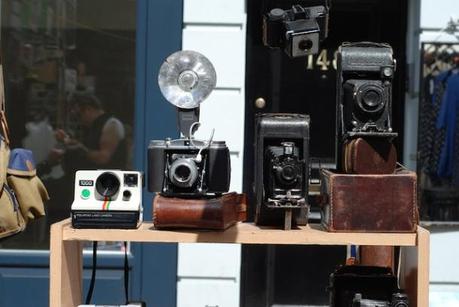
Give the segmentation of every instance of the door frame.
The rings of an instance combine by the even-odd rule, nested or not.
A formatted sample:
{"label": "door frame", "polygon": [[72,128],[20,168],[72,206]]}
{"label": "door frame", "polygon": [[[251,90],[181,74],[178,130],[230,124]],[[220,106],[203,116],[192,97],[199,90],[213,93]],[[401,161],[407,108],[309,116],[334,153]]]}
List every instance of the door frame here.
{"label": "door frame", "polygon": [[[168,55],[182,48],[183,0],[163,0],[159,1],[137,0],[137,31],[136,66],[136,107],[135,144],[141,144],[140,148],[136,147],[135,154],[135,168],[147,171],[147,159],[146,155],[149,141],[153,139],[164,139],[168,137],[178,137],[175,108],[163,98],[159,89],[157,77],[160,66]],[[135,255],[132,272],[131,295],[133,299],[137,298],[148,301],[154,301],[157,306],[176,306],[177,270],[177,244],[159,244],[133,243],[131,251]],[[153,193],[148,192],[145,187],[143,195],[144,213],[144,220],[152,220],[152,203]]]}

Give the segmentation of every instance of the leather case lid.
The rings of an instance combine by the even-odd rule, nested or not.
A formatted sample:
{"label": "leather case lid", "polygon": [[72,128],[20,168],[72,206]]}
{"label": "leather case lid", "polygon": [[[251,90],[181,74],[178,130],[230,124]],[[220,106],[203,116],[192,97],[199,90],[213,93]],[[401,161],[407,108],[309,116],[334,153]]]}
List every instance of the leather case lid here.
{"label": "leather case lid", "polygon": [[227,193],[220,197],[189,199],[162,196],[158,194],[153,201],[153,222],[156,228],[189,228],[212,229],[225,229],[239,221],[245,221],[247,201],[245,194]]}
{"label": "leather case lid", "polygon": [[378,138],[358,138],[348,141],[344,146],[345,153],[344,157],[345,173],[362,174],[393,174],[396,168],[397,154],[395,147],[392,142],[384,138]]}
{"label": "leather case lid", "polygon": [[418,221],[418,215],[416,185],[416,173],[400,169],[393,174],[360,175],[354,174],[339,174],[324,169],[322,173],[323,215],[322,222],[329,231],[384,232],[415,232]]}

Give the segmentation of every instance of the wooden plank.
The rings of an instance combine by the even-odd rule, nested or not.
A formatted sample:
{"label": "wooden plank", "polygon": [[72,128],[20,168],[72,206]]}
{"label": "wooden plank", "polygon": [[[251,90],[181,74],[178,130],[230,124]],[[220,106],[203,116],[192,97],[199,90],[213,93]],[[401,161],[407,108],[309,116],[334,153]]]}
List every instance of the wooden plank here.
{"label": "wooden plank", "polygon": [[331,233],[321,230],[320,225],[310,225],[286,231],[281,229],[262,227],[257,226],[251,223],[240,223],[224,231],[186,230],[155,230],[152,222],[144,222],[138,229],[132,230],[100,229],[73,229],[70,224],[70,220],[67,220],[63,227],[63,240],[100,241],[117,241],[150,242],[189,243],[203,242],[208,243],[228,243],[251,244],[284,244],[307,245],[369,245],[392,246],[416,246],[416,233]]}
{"label": "wooden plank", "polygon": [[63,227],[68,225],[68,221],[56,223],[51,226],[50,255],[50,307],[75,307],[82,303],[82,244],[78,241],[63,241]]}
{"label": "wooden plank", "polygon": [[418,232],[417,241],[418,249],[417,260],[418,264],[417,279],[417,296],[418,306],[423,307],[429,306],[429,277],[430,255],[430,235],[428,231],[422,227],[418,227]]}
{"label": "wooden plank", "polygon": [[405,290],[409,297],[410,302],[410,306],[427,307],[429,306],[429,257],[430,245],[429,232],[422,227],[418,227],[417,238],[417,247],[402,247],[400,275],[400,287]]}

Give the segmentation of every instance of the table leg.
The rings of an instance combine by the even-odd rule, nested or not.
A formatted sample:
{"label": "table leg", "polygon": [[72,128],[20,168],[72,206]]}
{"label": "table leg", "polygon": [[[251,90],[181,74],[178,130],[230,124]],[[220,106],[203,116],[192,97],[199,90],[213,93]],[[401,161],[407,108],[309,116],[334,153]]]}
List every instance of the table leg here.
{"label": "table leg", "polygon": [[57,223],[52,225],[51,230],[50,255],[50,307],[75,307],[82,303],[82,244],[78,241],[63,241],[62,235],[63,223]]}
{"label": "table leg", "polygon": [[429,306],[429,260],[430,240],[428,231],[418,226],[417,237],[417,246],[413,247],[402,247],[401,249],[402,255],[400,273],[400,285],[408,294],[410,301],[410,306],[427,307]]}

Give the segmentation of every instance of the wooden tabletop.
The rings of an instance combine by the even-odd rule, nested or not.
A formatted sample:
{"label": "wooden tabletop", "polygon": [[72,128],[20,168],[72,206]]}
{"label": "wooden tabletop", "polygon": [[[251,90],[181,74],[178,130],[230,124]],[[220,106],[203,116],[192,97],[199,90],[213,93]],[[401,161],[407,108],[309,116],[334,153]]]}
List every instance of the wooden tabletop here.
{"label": "wooden tabletop", "polygon": [[[252,223],[239,223],[224,231],[192,230],[156,230],[151,222],[143,222],[138,229],[129,230],[107,229],[73,229],[69,218],[53,225],[54,228],[62,228],[62,240],[97,241],[121,241],[146,242],[191,243],[229,243],[252,244],[283,244],[306,245],[359,245],[416,246],[417,233],[332,233],[322,230],[321,226],[313,224],[286,231],[270,227],[257,226]],[[418,231],[427,231],[418,226]]]}

